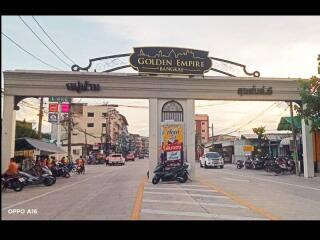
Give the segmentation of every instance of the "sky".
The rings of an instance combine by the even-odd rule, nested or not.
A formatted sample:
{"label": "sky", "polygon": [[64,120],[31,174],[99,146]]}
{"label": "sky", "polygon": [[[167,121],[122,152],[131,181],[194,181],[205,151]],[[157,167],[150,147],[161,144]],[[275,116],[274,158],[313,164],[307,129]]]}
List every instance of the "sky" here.
{"label": "sky", "polygon": [[[144,46],[172,46],[199,49],[209,51],[210,56],[231,60],[246,65],[249,72],[260,71],[262,77],[272,77],[309,78],[317,73],[317,57],[320,52],[320,16],[315,16],[35,16],[35,18],[70,59],[81,66],[88,66],[88,59],[122,53],[132,53],[133,47]],[[276,102],[243,102],[221,101],[196,101],[196,113],[209,114],[210,121],[214,126],[214,134],[229,133],[236,135],[252,133],[252,127],[265,126],[268,132],[275,132],[281,116],[289,116],[289,109],[286,103]],[[32,33],[24,24],[18,16],[2,16],[2,32],[11,38],[27,50],[50,65],[66,71],[70,71],[71,62],[55,47],[41,30],[31,16],[22,16],[23,19],[54,52],[68,64],[63,63],[46,48]],[[121,106],[117,109],[128,118],[130,132],[148,136],[148,99],[77,99],[76,101],[86,102],[93,104],[112,103],[131,106],[142,106],[138,108]],[[55,70],[33,58],[21,50],[2,35],[2,62],[2,71],[18,69],[33,70]],[[31,121],[36,129],[38,116],[39,100],[30,98],[21,103],[21,110],[17,111],[17,119]],[[51,125],[44,119],[43,126],[45,132],[49,132]],[[205,75],[217,75],[214,71]],[[128,69],[121,72],[135,72]],[[1,76],[3,89],[3,73]]]}

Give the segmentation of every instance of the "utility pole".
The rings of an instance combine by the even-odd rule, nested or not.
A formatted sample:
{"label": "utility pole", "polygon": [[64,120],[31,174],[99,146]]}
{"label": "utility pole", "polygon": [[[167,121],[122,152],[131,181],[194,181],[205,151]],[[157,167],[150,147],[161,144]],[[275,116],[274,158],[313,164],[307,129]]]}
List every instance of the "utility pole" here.
{"label": "utility pole", "polygon": [[38,130],[38,139],[41,139],[42,135],[41,133],[42,129],[42,125],[43,111],[43,97],[40,97],[40,106],[39,115]]}
{"label": "utility pole", "polygon": [[87,136],[86,127],[85,130],[85,155],[87,156],[88,155],[87,144]]}
{"label": "utility pole", "polygon": [[291,123],[293,138],[294,155],[294,160],[296,167],[296,175],[300,176],[300,169],[298,159],[297,147],[296,140],[296,130],[294,125],[293,110],[293,104],[291,100],[290,102],[290,109]]}
{"label": "utility pole", "polygon": [[211,127],[212,141],[212,148],[214,151],[214,142],[213,129],[213,122]]}
{"label": "utility pole", "polygon": [[72,118],[71,114],[72,114],[71,110],[72,104],[72,98],[70,98],[69,106],[68,117],[68,161],[72,161],[71,148],[72,142],[71,144],[72,138],[71,140],[72,134],[71,135],[72,127],[71,125],[72,123]]}

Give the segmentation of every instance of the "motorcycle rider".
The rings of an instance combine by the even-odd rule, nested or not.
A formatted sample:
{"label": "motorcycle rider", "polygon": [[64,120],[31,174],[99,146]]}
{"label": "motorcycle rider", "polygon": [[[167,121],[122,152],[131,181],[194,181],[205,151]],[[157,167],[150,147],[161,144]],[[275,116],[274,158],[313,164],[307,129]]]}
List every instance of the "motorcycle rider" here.
{"label": "motorcycle rider", "polygon": [[18,165],[15,160],[14,158],[10,158],[10,162],[8,166],[8,168],[3,175],[5,178],[6,179],[10,177],[13,177],[17,175],[18,173]]}
{"label": "motorcycle rider", "polygon": [[60,161],[63,165],[64,167],[66,165],[66,161],[65,157],[62,157]]}

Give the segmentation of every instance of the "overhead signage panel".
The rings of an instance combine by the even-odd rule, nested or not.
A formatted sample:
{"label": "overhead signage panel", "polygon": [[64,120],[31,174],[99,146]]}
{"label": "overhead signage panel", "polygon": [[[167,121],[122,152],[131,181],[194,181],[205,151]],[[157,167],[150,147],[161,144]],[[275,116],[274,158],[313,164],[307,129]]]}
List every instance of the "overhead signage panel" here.
{"label": "overhead signage panel", "polygon": [[211,60],[208,56],[209,52],[205,51],[192,49],[171,47],[136,47],[131,55],[129,59],[131,66],[136,70],[142,73],[167,74],[197,75],[202,75],[210,70],[212,66]]}

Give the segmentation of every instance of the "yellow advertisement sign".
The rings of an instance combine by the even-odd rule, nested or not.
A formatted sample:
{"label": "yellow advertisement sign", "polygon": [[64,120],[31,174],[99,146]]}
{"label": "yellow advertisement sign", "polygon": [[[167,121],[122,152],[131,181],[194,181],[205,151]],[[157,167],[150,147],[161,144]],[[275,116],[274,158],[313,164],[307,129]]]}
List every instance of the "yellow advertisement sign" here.
{"label": "yellow advertisement sign", "polygon": [[249,145],[245,145],[244,147],[243,145],[243,151],[247,152],[251,152],[254,151],[254,146]]}
{"label": "yellow advertisement sign", "polygon": [[171,124],[167,125],[162,125],[161,128],[161,133],[162,141],[161,150],[162,156],[161,154],[162,161],[170,161],[172,165],[179,165],[183,159],[183,129],[183,125],[181,124]]}

